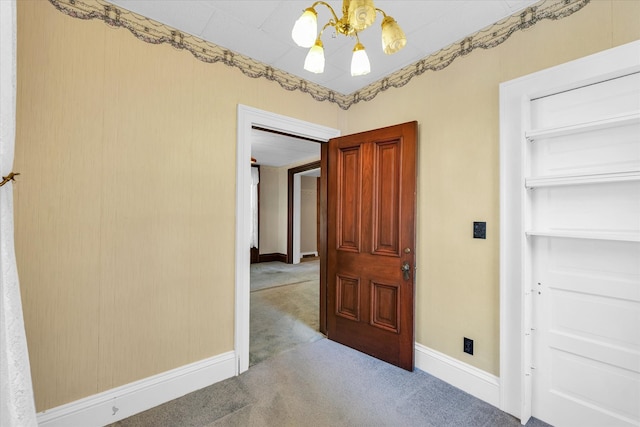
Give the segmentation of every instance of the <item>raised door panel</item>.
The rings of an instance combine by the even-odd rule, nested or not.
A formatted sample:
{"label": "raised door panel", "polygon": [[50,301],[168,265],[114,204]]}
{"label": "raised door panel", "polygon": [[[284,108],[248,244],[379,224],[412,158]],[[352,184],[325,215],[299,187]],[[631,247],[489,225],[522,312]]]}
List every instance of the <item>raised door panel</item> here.
{"label": "raised door panel", "polygon": [[360,146],[344,148],[339,151],[338,160],[338,193],[337,219],[338,249],[342,251],[360,252],[361,220],[361,181],[362,177],[361,154]]}
{"label": "raised door panel", "polygon": [[349,277],[338,275],[336,279],[336,313],[337,315],[350,320],[358,322],[360,319],[360,280],[357,278]]}
{"label": "raised door panel", "polygon": [[373,227],[373,252],[374,254],[400,257],[400,241],[401,237],[400,226],[401,165],[400,140],[395,139],[390,141],[376,142],[374,147],[373,175],[375,180],[374,184],[373,217],[372,221]]}
{"label": "raised door panel", "polygon": [[371,315],[370,324],[383,330],[398,334],[400,331],[400,295],[401,289],[398,284],[385,284],[372,281],[371,284],[370,303],[371,309],[370,311]]}

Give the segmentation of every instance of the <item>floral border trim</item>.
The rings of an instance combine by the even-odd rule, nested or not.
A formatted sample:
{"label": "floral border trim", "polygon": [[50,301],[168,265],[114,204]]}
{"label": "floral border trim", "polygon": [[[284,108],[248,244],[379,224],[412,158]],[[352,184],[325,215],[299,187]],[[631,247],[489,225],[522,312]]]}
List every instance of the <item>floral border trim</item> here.
{"label": "floral border trim", "polygon": [[544,0],[520,12],[481,30],[472,35],[402,69],[350,95],[349,106],[361,101],[370,101],[379,93],[392,87],[397,88],[404,86],[414,77],[418,76],[429,70],[434,71],[442,70],[459,58],[467,55],[477,49],[489,49],[500,45],[518,31],[529,29],[542,20],[559,20],[571,15],[586,6],[592,0]]}
{"label": "floral border trim", "polygon": [[127,28],[137,39],[153,44],[169,44],[177,49],[189,51],[196,59],[209,63],[220,63],[237,68],[244,74],[252,78],[264,78],[276,82],[283,88],[290,91],[298,90],[311,96],[318,101],[327,101],[335,103],[344,110],[361,101],[370,101],[383,91],[404,86],[415,77],[427,71],[438,71],[445,68],[458,58],[465,56],[477,49],[490,49],[503,43],[516,32],[530,28],[542,20],[560,20],[584,8],[592,0],[544,0],[522,11],[492,25],[404,68],[349,95],[342,94],[211,43],[100,0],[48,0],[57,10],[69,16],[84,20],[97,19],[114,28]]}

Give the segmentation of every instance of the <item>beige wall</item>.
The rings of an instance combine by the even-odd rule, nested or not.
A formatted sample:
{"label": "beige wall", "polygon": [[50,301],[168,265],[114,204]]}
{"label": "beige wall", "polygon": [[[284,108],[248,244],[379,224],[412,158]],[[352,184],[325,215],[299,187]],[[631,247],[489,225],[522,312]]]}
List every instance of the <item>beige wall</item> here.
{"label": "beige wall", "polygon": [[[239,103],[340,129],[344,134],[414,120],[419,121],[418,256],[416,341],[497,375],[499,362],[498,239],[498,83],[640,38],[640,2],[597,0],[567,19],[539,23],[494,49],[473,52],[442,71],[417,76],[405,87],[384,92],[370,102],[357,104],[346,112],[327,102],[315,102],[307,94],[286,91],[264,79],[250,79],[231,67],[201,63],[182,50],[142,43],[125,30],[111,28],[99,21],[80,21],[60,14],[46,1],[18,1],[18,114],[15,170],[22,174],[15,188],[16,246],[37,410],[47,409],[232,349],[233,335],[236,107]],[[472,221],[487,220],[488,240],[470,239]],[[462,336],[475,339],[475,357],[462,353]]]}
{"label": "beige wall", "polygon": [[260,237],[260,243],[259,254],[287,254],[288,214],[288,170],[295,167],[312,162],[308,159],[302,162],[279,167],[261,166],[260,201],[260,225],[259,229]]}
{"label": "beige wall", "polygon": [[286,166],[278,168],[278,183],[279,187],[278,198],[278,205],[279,209],[278,222],[277,226],[279,231],[277,243],[279,249],[278,253],[286,254],[287,252],[288,213],[288,172],[289,166]]}
{"label": "beige wall", "polygon": [[287,230],[280,231],[280,199],[279,195],[280,191],[280,181],[279,168],[266,166],[260,166],[260,219],[259,232],[260,236],[259,247],[259,253],[263,254],[282,253],[286,254],[286,243],[283,251],[279,244],[279,235]]}
{"label": "beige wall", "polygon": [[[501,46],[484,51],[480,50],[458,60],[442,71],[425,73],[402,88],[387,90],[368,103],[360,103],[348,110],[343,134],[415,120],[419,121],[417,278],[416,301],[416,341],[494,374],[499,373],[499,83],[575,59],[640,38],[640,1],[592,1],[582,10],[560,21],[543,21],[532,28],[515,34]],[[472,221],[487,221],[487,240],[472,240]],[[462,352],[464,336],[474,339],[474,356]]]}
{"label": "beige wall", "polygon": [[37,409],[41,411],[233,349],[234,293],[236,105],[240,103],[336,128],[340,108],[329,103],[318,103],[304,93],[286,91],[266,79],[249,79],[239,71],[220,64],[206,64],[193,58],[190,53],[139,41],[124,29],[112,29],[99,20],[85,21],[62,15],[48,1],[19,1],[18,6],[18,96],[15,170],[24,178],[15,188],[16,247]]}

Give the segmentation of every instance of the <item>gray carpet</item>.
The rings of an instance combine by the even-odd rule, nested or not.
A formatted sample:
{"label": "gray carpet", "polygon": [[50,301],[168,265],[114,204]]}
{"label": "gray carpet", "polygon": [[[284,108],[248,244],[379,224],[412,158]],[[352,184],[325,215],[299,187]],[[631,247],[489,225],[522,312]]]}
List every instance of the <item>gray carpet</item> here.
{"label": "gray carpet", "polygon": [[[162,427],[265,426],[403,426],[445,427],[449,426],[516,427],[520,425],[517,419],[421,371],[408,372],[328,340],[322,339],[280,354],[253,367],[238,377],[234,377],[114,424],[113,426],[139,427],[156,426]],[[547,425],[532,418],[527,427],[542,427]]]}
{"label": "gray carpet", "polygon": [[288,264],[280,262],[270,262],[251,264],[250,271],[250,288],[252,292],[257,290],[284,285],[294,284],[312,281],[319,282],[319,259],[314,260],[302,262],[298,264]]}
{"label": "gray carpet", "polygon": [[311,261],[295,265],[278,262],[254,264],[251,267],[250,326],[250,366],[254,365],[298,345],[315,341],[324,337],[319,331],[319,261]]}
{"label": "gray carpet", "polygon": [[251,293],[250,326],[250,366],[254,365],[298,345],[315,341],[324,337],[319,330],[318,302],[319,294],[318,282],[316,281],[265,289]]}
{"label": "gray carpet", "polygon": [[[112,425],[126,427],[304,426],[404,426],[445,427],[449,426],[516,427],[520,425],[515,418],[421,371],[408,372],[323,338],[318,331],[318,261],[293,266],[280,263],[267,263],[251,265],[251,308],[250,369],[241,375],[192,393]],[[542,427],[547,425],[532,418],[527,427]]]}

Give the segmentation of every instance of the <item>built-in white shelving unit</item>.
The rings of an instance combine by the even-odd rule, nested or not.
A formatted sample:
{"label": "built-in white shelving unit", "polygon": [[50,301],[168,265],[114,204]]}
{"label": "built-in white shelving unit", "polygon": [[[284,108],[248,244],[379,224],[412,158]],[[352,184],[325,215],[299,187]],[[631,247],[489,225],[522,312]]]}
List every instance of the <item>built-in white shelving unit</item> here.
{"label": "built-in white shelving unit", "polygon": [[[532,176],[524,178],[526,190],[533,190],[541,188],[603,184],[640,181],[640,170],[629,170],[587,174],[544,176]],[[568,136],[583,133],[640,124],[640,112],[618,115],[588,122],[549,128],[533,129],[524,132],[527,142],[532,143],[537,140]],[[636,231],[600,231],[592,230],[588,231],[572,230],[537,230],[533,229],[525,232],[527,237],[545,237],[636,242],[640,242],[640,234]]]}
{"label": "built-in white shelving unit", "polygon": [[578,185],[623,182],[636,181],[640,181],[640,171],[626,171],[622,172],[617,172],[596,174],[584,175],[571,175],[557,176],[535,177],[529,177],[525,178],[525,184],[526,188],[531,189],[543,187]]}
{"label": "built-in white shelving unit", "polygon": [[595,232],[565,231],[560,231],[552,230],[554,231],[533,230],[525,232],[527,236],[566,238],[579,239],[601,240],[635,242],[640,242],[640,233],[634,232]]}
{"label": "built-in white shelving unit", "polygon": [[525,132],[525,136],[528,141],[532,142],[537,139],[558,137],[599,130],[630,125],[636,124],[640,124],[640,113],[627,114],[615,116],[600,120],[572,125],[551,128],[535,129],[529,130]]}

